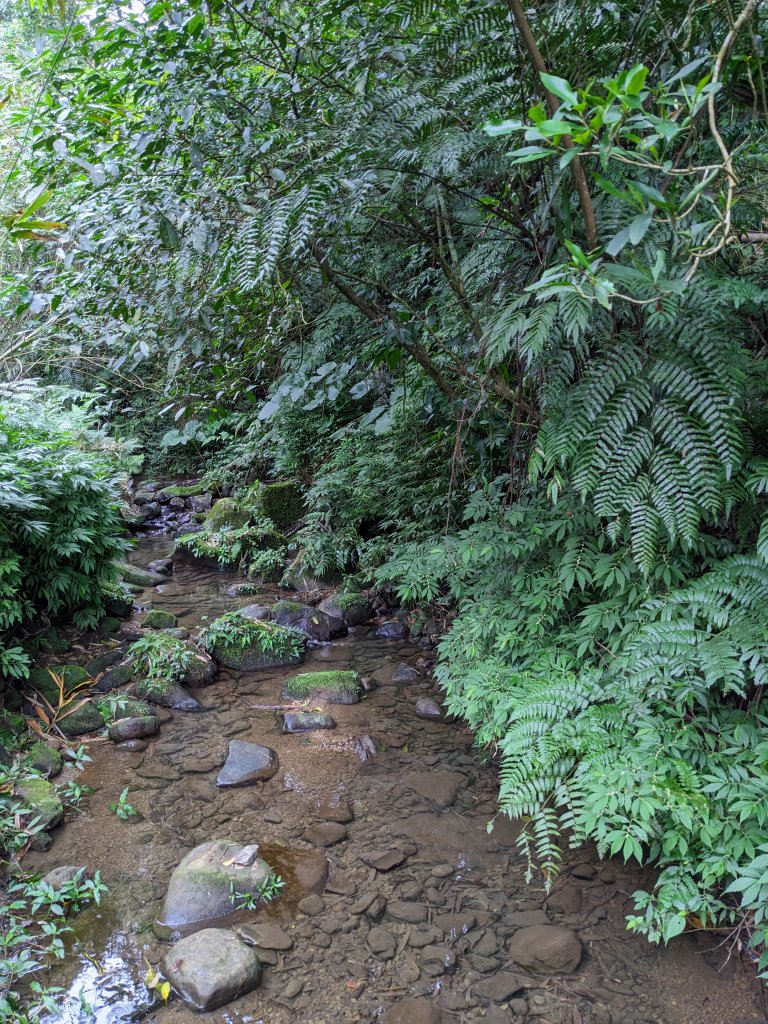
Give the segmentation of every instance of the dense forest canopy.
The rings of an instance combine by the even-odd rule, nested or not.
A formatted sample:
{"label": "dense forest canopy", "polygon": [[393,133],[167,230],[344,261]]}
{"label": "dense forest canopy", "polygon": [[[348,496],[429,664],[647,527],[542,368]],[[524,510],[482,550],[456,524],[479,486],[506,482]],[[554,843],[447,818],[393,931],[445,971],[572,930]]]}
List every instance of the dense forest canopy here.
{"label": "dense forest canopy", "polygon": [[[0,452],[0,645],[9,678],[26,674],[15,637],[28,618],[59,609],[39,586],[24,597],[18,557],[31,504],[8,486],[58,431],[92,464],[96,490],[106,470],[72,426],[31,415],[28,402],[56,404],[66,420],[87,403],[105,437],[142,445],[145,474],[205,472],[222,487],[240,488],[265,477],[298,480],[306,495],[298,563],[316,575],[353,574],[442,622],[439,675],[450,705],[500,763],[500,810],[529,821],[522,837],[534,862],[553,872],[563,843],[595,840],[601,852],[659,865],[656,888],[638,895],[630,927],[667,940],[692,923],[740,928],[759,951],[765,946],[768,887],[768,738],[763,689],[768,678],[768,364],[766,345],[766,10],[759,0],[567,2],[248,2],[167,0],[123,8],[100,1],[83,10],[67,2],[54,12],[4,7],[4,169]],[[117,544],[102,517],[95,566]],[[29,542],[61,543],[45,526]],[[82,612],[94,595],[66,599]]]}

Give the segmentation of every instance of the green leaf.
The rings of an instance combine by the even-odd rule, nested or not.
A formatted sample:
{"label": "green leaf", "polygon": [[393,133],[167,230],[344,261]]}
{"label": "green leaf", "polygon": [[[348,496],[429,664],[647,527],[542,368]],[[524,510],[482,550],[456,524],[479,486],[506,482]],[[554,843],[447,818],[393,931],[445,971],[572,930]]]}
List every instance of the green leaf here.
{"label": "green leaf", "polygon": [[578,96],[576,92],[566,80],[550,74],[542,72],[540,78],[545,88],[557,97],[568,107],[574,107],[578,102]]}
{"label": "green leaf", "polygon": [[160,217],[158,226],[159,234],[162,245],[166,248],[171,250],[179,248],[180,239],[176,227],[165,215]]}
{"label": "green leaf", "polygon": [[508,134],[514,131],[524,130],[526,127],[525,123],[518,119],[507,119],[498,121],[489,121],[484,124],[483,131],[489,136],[494,137]]}
{"label": "green leaf", "polygon": [[634,245],[639,244],[642,240],[650,227],[652,220],[652,210],[639,215],[633,219],[628,229],[629,241]]}

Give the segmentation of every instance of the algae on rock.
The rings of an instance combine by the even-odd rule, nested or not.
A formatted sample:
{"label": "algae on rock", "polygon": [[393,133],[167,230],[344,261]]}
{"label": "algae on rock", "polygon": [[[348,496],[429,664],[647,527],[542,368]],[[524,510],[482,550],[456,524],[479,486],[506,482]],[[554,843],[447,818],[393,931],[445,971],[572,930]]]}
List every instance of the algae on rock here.
{"label": "algae on rock", "polygon": [[324,700],[330,703],[350,704],[359,702],[360,696],[360,684],[357,673],[351,669],[298,674],[286,680],[282,692],[283,698],[298,700],[313,699]]}

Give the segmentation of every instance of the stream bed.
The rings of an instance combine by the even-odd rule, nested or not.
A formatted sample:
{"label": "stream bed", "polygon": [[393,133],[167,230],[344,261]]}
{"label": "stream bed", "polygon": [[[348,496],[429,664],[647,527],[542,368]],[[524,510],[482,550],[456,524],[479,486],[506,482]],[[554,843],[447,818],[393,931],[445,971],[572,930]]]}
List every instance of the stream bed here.
{"label": "stream bed", "polygon": [[[591,849],[566,852],[562,872],[548,897],[539,880],[526,884],[524,860],[514,844],[519,826],[500,817],[489,834],[498,784],[493,767],[482,763],[461,723],[423,720],[414,713],[417,699],[437,696],[422,647],[376,636],[370,627],[359,627],[337,642],[309,648],[301,671],[351,668],[379,684],[358,704],[327,708],[339,724],[333,731],[284,736],[275,713],[283,680],[295,670],[221,673],[213,686],[194,692],[204,707],[193,713],[163,711],[161,731],[143,752],[124,751],[107,742],[90,744],[91,763],[77,781],[93,790],[80,813],[57,830],[52,849],[27,855],[25,867],[44,872],[60,865],[81,864],[100,872],[110,891],[100,907],[88,907],[75,921],[71,957],[45,980],[64,987],[60,1019],[69,1024],[124,1024],[141,1020],[162,1024],[202,1020],[224,1024],[339,1024],[343,1022],[537,1024],[755,1024],[766,1021],[763,997],[752,967],[722,945],[723,936],[685,935],[658,949],[624,929],[633,891],[648,885],[650,876],[636,866],[600,861]],[[260,987],[215,1012],[197,1015],[177,998],[156,1003],[142,981],[149,966],[157,968],[175,938],[156,925],[172,870],[192,848],[213,838],[261,845],[261,854],[288,883],[278,900],[236,916],[239,923],[270,921],[288,934],[292,946],[269,954]],[[255,599],[227,597],[226,590],[241,578],[179,561],[167,583],[144,592],[139,602],[173,612],[187,629]],[[219,789],[215,779],[234,737],[269,746],[279,754],[280,770],[266,783]],[[567,972],[546,973],[547,958],[555,969],[562,949],[546,949],[551,924],[581,962]],[[171,551],[168,537],[142,539],[130,560],[142,565]],[[301,866],[308,859],[328,861],[328,879],[321,893],[311,891]],[[126,786],[137,817],[122,821],[109,808]],[[370,736],[375,752],[362,762],[355,741]]]}

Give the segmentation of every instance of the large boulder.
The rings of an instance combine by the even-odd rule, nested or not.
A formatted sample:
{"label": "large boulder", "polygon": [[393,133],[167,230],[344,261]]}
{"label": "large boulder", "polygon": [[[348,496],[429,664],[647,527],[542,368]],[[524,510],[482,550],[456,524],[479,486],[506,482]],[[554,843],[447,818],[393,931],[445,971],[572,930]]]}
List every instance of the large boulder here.
{"label": "large boulder", "polygon": [[296,483],[289,481],[283,481],[270,484],[258,482],[249,489],[245,499],[254,509],[259,514],[267,517],[274,523],[278,530],[284,530],[296,523],[304,514],[304,502],[299,488]]}
{"label": "large boulder", "polygon": [[80,704],[75,704],[73,711],[65,711],[57,720],[57,726],[66,737],[75,737],[99,731],[103,728],[104,722],[97,706],[92,701],[88,700]]}
{"label": "large boulder", "polygon": [[339,670],[298,674],[285,680],[282,695],[283,699],[319,701],[342,704],[354,704],[360,700],[360,683],[356,672],[351,670],[343,671]]}
{"label": "large boulder", "polygon": [[512,935],[507,948],[510,960],[531,972],[550,975],[571,973],[576,970],[581,961],[583,950],[582,943],[576,934],[565,927],[553,925],[536,925],[520,929]]}
{"label": "large boulder", "polygon": [[162,972],[184,1002],[198,1011],[213,1011],[257,987],[261,978],[261,965],[256,951],[241,941],[234,932],[228,929],[209,928],[197,932],[182,939],[171,949],[162,962]]}
{"label": "large boulder", "polygon": [[319,606],[319,610],[334,618],[339,618],[348,626],[356,626],[365,622],[372,616],[372,608],[366,596],[360,593],[349,592],[351,593],[338,593],[322,601]]}
{"label": "large boulder", "polygon": [[257,894],[265,881],[270,877],[271,867],[257,855],[258,847],[245,845],[227,840],[212,840],[197,847],[185,856],[171,876],[160,920],[161,925],[175,929],[223,918],[232,913],[234,908],[230,898],[230,886],[233,882],[237,892]]}
{"label": "large boulder", "polygon": [[279,760],[276,752],[265,746],[238,740],[230,740],[227,759],[217,778],[217,786],[222,787],[240,786],[271,779],[279,769]]}
{"label": "large boulder", "polygon": [[127,583],[143,587],[153,587],[166,582],[166,577],[162,574],[138,567],[123,561],[114,560],[112,564],[121,578]]}
{"label": "large boulder", "polygon": [[273,620],[280,625],[290,627],[297,630],[310,639],[325,642],[346,632],[346,627],[342,619],[334,618],[318,609],[296,601],[285,600],[276,603],[272,609]]}
{"label": "large boulder", "polygon": [[240,671],[247,671],[298,664],[303,659],[304,638],[296,631],[273,623],[253,619],[236,611],[227,613],[212,623],[205,635],[205,643],[208,651],[221,666]]}
{"label": "large boulder", "polygon": [[161,630],[172,629],[178,626],[178,619],[174,614],[162,609],[152,609],[145,614],[142,624],[145,628],[156,630]]}
{"label": "large boulder", "polygon": [[204,528],[208,533],[215,533],[227,528],[239,528],[245,526],[251,519],[252,511],[248,508],[242,506],[232,498],[222,498],[213,505],[205,517]]}

